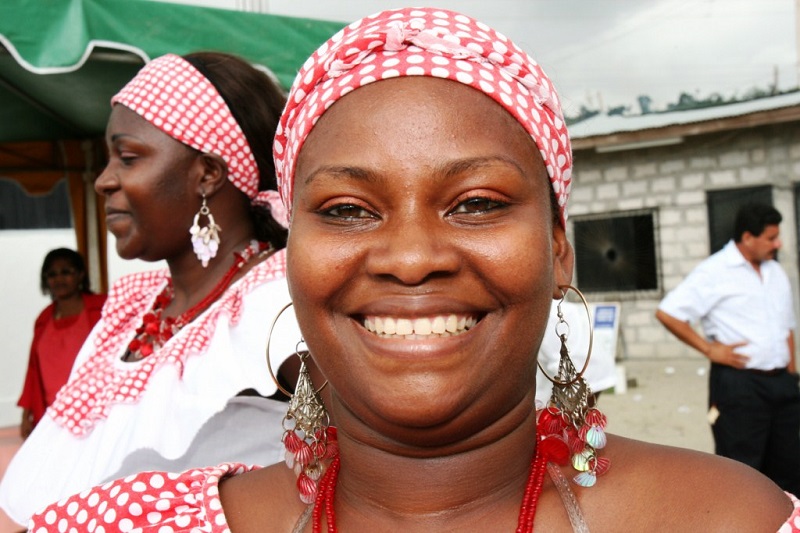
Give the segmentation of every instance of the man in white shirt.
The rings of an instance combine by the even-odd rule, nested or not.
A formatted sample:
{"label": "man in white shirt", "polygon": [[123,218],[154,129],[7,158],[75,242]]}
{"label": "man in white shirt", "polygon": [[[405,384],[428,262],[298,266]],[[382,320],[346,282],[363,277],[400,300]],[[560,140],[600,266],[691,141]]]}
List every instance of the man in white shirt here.
{"label": "man in white shirt", "polygon": [[[794,336],[795,320],[789,279],[774,257],[781,244],[779,236],[780,213],[769,205],[749,204],[740,209],[736,217],[733,239],[725,247],[702,262],[673,290],[662,300],[656,313],[657,319],[680,340],[704,354],[711,363],[709,382],[709,415],[717,454],[743,462],[761,471],[785,490],[795,493],[800,489],[800,394],[794,356]],[[706,337],[699,335],[691,325],[698,320],[701,324]]]}

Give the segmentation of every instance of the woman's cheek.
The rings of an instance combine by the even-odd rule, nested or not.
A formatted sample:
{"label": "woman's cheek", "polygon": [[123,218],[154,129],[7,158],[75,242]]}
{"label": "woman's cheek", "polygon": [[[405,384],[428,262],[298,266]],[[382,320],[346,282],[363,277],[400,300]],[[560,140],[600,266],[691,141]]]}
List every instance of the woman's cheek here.
{"label": "woman's cheek", "polygon": [[342,272],[347,256],[347,250],[338,236],[315,230],[313,224],[309,224],[300,217],[296,217],[287,247],[287,274],[290,291],[295,302],[307,303],[318,302],[337,290],[342,284],[345,276]]}

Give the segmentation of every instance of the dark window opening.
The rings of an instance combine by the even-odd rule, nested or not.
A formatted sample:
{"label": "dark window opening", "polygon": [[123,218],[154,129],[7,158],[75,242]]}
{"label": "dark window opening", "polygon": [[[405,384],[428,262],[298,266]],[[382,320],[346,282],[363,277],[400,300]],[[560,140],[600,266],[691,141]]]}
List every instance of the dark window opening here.
{"label": "dark window opening", "polygon": [[658,279],[654,219],[653,212],[637,212],[633,213],[610,215],[588,219],[574,220],[574,235],[576,254],[576,273],[581,290],[591,292],[632,291],[658,290]]}
{"label": "dark window opening", "polygon": [[15,182],[7,179],[0,179],[0,230],[63,228],[72,228],[72,222],[70,208],[69,194],[66,180],[60,180],[54,188],[47,194],[34,196],[29,194]]}

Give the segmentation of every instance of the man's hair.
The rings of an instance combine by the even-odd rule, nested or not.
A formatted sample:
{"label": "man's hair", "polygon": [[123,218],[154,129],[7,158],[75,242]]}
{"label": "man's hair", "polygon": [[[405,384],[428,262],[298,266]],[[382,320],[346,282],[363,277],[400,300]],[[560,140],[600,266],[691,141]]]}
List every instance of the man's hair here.
{"label": "man's hair", "polygon": [[777,225],[781,223],[782,219],[780,212],[770,205],[757,203],[749,203],[740,207],[737,213],[734,225],[734,239],[736,243],[740,242],[745,232],[749,232],[756,237],[760,236],[767,225]]}

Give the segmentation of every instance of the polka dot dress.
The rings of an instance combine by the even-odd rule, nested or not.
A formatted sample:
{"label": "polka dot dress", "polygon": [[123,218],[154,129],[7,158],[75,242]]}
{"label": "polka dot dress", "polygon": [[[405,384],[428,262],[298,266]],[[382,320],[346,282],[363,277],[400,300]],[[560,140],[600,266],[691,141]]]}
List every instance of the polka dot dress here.
{"label": "polka dot dress", "polygon": [[150,356],[138,362],[127,363],[120,361],[143,318],[152,307],[155,298],[167,284],[168,271],[141,272],[124,277],[114,285],[105,304],[100,329],[95,339],[95,353],[80,366],[68,382],[59,392],[54,402],[47,412],[59,424],[78,436],[84,435],[91,431],[97,422],[105,418],[114,404],[135,403],[144,392],[151,376],[165,365],[172,365],[178,368],[181,376],[187,357],[205,354],[221,315],[228,315],[231,324],[237,324],[243,309],[242,298],[253,289],[268,281],[285,277],[285,254],[282,250],[251,269],[240,281],[233,285],[209,308]]}
{"label": "polka dot dress", "polygon": [[229,532],[219,496],[219,482],[223,479],[256,469],[237,463],[227,463],[214,467],[190,470],[180,474],[160,472],[144,472],[96,487],[51,505],[33,516],[28,529],[34,533],[60,532],[76,532],[101,533],[124,532],[134,533],[149,532],[159,533],[200,532],[225,533]]}
{"label": "polka dot dress", "polygon": [[567,219],[566,207],[571,183],[572,157],[570,143],[559,100],[551,81],[535,61],[506,37],[478,21],[454,12],[429,8],[413,8],[387,11],[357,21],[345,28],[320,47],[306,62],[296,77],[280,122],[273,147],[280,193],[290,213],[294,176],[298,153],[314,125],[324,112],[340,98],[359,87],[385,79],[408,76],[424,76],[453,80],[481,91],[506,109],[529,133],[539,149],[559,204],[562,225]]}

